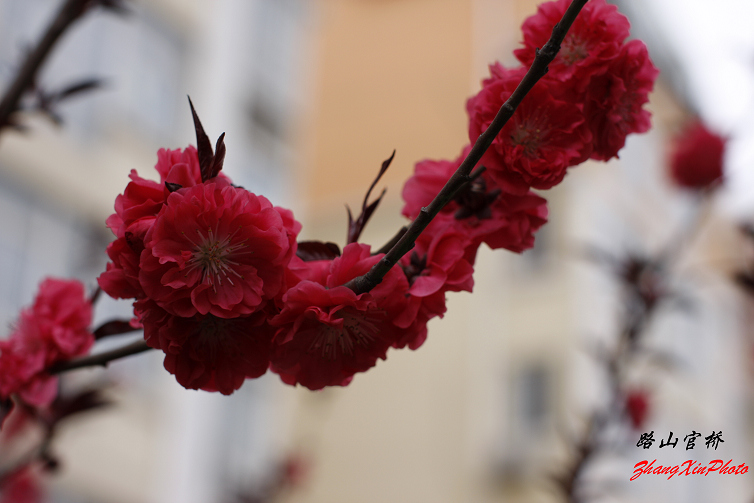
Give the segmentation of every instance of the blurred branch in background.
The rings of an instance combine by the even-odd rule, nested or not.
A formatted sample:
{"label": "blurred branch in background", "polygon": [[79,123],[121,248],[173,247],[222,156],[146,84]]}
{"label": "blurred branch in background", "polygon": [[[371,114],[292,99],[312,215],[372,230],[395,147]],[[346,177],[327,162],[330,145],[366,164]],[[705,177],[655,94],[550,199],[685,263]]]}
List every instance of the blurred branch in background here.
{"label": "blurred branch in background", "polygon": [[54,111],[54,105],[64,100],[80,93],[92,90],[101,86],[101,81],[97,79],[86,78],[63,89],[52,93],[41,91],[38,85],[37,76],[40,69],[56,44],[70,27],[94,7],[99,6],[120,14],[126,13],[124,0],[66,0],[36,45],[29,52],[24,61],[19,67],[18,72],[5,92],[0,103],[0,131],[7,127],[18,129],[23,129],[16,115],[22,110],[21,101],[26,92],[36,91],[39,103],[36,108],[45,113],[56,123],[60,121],[59,117]]}
{"label": "blurred branch in background", "polygon": [[572,459],[563,473],[555,477],[555,481],[569,503],[584,502],[584,473],[595,458],[606,451],[608,447],[605,437],[608,427],[617,424],[630,422],[634,428],[640,428],[646,415],[648,398],[642,394],[641,407],[635,398],[637,391],[631,390],[626,381],[627,370],[637,357],[647,354],[647,349],[642,346],[642,337],[659,304],[671,296],[666,287],[668,281],[667,270],[659,261],[637,256],[628,255],[622,259],[614,257],[600,250],[590,249],[587,253],[588,259],[606,268],[619,282],[622,288],[624,310],[622,314],[620,334],[613,348],[598,348],[596,358],[603,366],[608,379],[607,387],[609,395],[603,407],[597,408],[588,419],[582,438],[572,446]]}
{"label": "blurred branch in background", "polygon": [[[585,472],[598,456],[617,450],[619,455],[625,442],[610,442],[610,435],[616,426],[625,429],[628,425],[635,433],[641,429],[650,411],[651,394],[657,391],[657,384],[638,388],[630,381],[629,372],[643,361],[662,370],[676,370],[679,365],[678,349],[660,351],[647,342],[646,335],[661,306],[672,306],[691,313],[692,302],[685,294],[672,286],[677,272],[676,268],[693,250],[694,241],[698,238],[712,211],[713,197],[721,186],[723,178],[723,161],[727,140],[708,130],[702,122],[695,121],[674,139],[667,167],[668,175],[676,190],[691,196],[692,217],[676,231],[672,230],[672,219],[670,213],[661,213],[655,216],[665,222],[669,237],[663,248],[655,254],[625,253],[620,257],[595,247],[587,247],[584,254],[588,260],[606,269],[618,283],[621,292],[619,334],[610,347],[601,346],[594,352],[607,377],[607,399],[593,411],[587,420],[582,437],[571,445],[572,458],[567,468],[554,479],[569,503],[579,503],[586,500]],[[746,286],[746,276],[739,273],[738,282]]]}

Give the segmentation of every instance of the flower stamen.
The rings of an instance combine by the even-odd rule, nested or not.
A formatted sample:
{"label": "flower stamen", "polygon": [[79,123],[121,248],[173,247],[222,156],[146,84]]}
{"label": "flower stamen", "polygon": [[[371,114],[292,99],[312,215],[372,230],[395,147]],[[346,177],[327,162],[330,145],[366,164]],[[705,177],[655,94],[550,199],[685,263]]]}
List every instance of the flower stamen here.
{"label": "flower stamen", "polygon": [[215,293],[217,292],[217,286],[222,284],[223,279],[227,280],[229,284],[234,285],[232,275],[242,279],[242,275],[234,269],[240,266],[239,262],[232,259],[240,255],[251,253],[251,251],[240,251],[247,247],[246,240],[232,244],[232,240],[239,231],[240,227],[222,239],[218,237],[217,229],[208,228],[205,236],[198,228],[196,231],[199,237],[199,242],[195,243],[186,236],[187,240],[194,245],[191,257],[188,261],[188,272],[198,269],[202,271],[202,283],[206,282],[212,286]]}
{"label": "flower stamen", "polygon": [[334,360],[341,356],[353,357],[355,346],[368,347],[380,331],[376,324],[385,313],[377,310],[355,314],[347,311],[340,317],[343,321],[340,327],[323,324],[309,347],[309,353],[318,352],[323,359]]}

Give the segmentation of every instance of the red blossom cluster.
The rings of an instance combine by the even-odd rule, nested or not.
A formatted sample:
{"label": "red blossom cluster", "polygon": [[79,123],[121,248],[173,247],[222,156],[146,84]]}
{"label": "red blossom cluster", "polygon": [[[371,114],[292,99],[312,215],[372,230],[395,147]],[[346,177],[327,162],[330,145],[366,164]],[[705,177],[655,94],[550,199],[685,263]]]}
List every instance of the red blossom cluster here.
{"label": "red blossom cluster", "polygon": [[[606,160],[617,156],[628,134],[644,132],[650,128],[649,112],[643,109],[658,72],[649,58],[646,46],[639,40],[625,41],[629,33],[629,21],[605,0],[592,0],[586,4],[572,25],[546,75],[526,97],[481,160],[490,176],[505,193],[524,195],[529,188],[548,189],[562,181],[568,168],[589,159]],[[524,66],[511,69],[495,64],[490,67],[490,77],[483,81],[483,89],[468,101],[469,137],[472,142],[489,126],[501,106],[516,88],[526,70]],[[538,49],[546,43],[553,29],[570,4],[570,0],[557,0],[540,5],[536,14],[523,23],[523,47],[513,52],[519,61],[528,67],[533,61]]]}
{"label": "red blossom cluster", "polygon": [[[482,158],[473,180],[465,185],[441,211],[420,237],[413,252],[403,257],[401,264],[411,283],[413,322],[422,325],[407,343],[413,349],[426,339],[426,321],[445,312],[445,291],[471,291],[473,266],[478,246],[483,242],[493,249],[502,248],[519,253],[534,246],[534,233],[547,222],[547,201],[530,189],[549,189],[563,180],[567,169],[588,159],[606,160],[616,156],[629,133],[646,131],[649,127],[649,112],[643,109],[658,72],[650,60],[645,45],[639,41],[624,42],[630,32],[628,20],[604,0],[592,0],[586,4],[572,26],[548,72],[527,95]],[[509,69],[499,64],[491,65],[489,78],[482,81],[482,90],[467,102],[469,140],[473,143],[488,128],[502,106],[518,86],[534,59],[538,48],[543,47],[570,4],[570,0],[558,0],[540,5],[538,12],[523,23],[524,47],[515,51],[515,55],[525,66]],[[472,149],[467,145],[457,160],[425,160],[416,164],[414,175],[405,183],[403,215],[413,220],[445,185]]]}
{"label": "red blossom cluster", "polygon": [[57,378],[48,374],[46,370],[56,363],[86,354],[94,342],[94,336],[89,330],[92,317],[92,306],[85,294],[84,285],[78,281],[49,278],[41,283],[33,305],[23,310],[9,339],[0,341],[0,400],[8,400],[11,395],[16,395],[27,404],[39,407],[49,405],[57,395]]}
{"label": "red blossom cluster", "polygon": [[[98,281],[103,291],[116,298],[134,298],[135,324],[143,327],[147,345],[165,352],[164,366],[184,387],[231,394],[248,378],[260,377],[269,368],[289,384],[301,384],[312,389],[348,384],[355,373],[367,370],[386,357],[388,348],[419,347],[426,337],[426,321],[445,312],[445,291],[471,290],[474,256],[480,242],[543,224],[542,210],[519,203],[522,215],[491,226],[475,226],[470,234],[463,226],[445,226],[443,218],[418,240],[415,251],[392,270],[374,290],[357,295],[343,284],[367,272],[381,257],[364,244],[350,243],[339,253],[317,260],[306,254],[297,257],[297,236],[301,228],[290,211],[273,206],[267,199],[235,186],[218,171],[214,177],[205,178],[196,149],[160,151],[156,167],[161,182],[147,180],[132,172],[124,193],[116,198],[115,213],[107,221],[117,239],[107,247],[111,261]],[[458,208],[472,206],[473,194],[467,194],[468,203],[460,202]],[[504,204],[497,203],[492,210],[497,213]]]}
{"label": "red blossom cluster", "polygon": [[[184,387],[232,393],[248,378],[258,377],[271,368],[287,383],[315,389],[350,383],[354,374],[369,369],[392,348],[419,348],[427,337],[427,321],[445,313],[445,292],[472,291],[474,262],[480,244],[521,252],[534,246],[534,234],[547,220],[546,201],[529,189],[548,189],[563,180],[567,168],[591,158],[604,160],[617,155],[628,133],[646,131],[650,115],[642,109],[657,73],[642,42],[626,42],[629,21],[603,0],[592,0],[576,20],[547,76],[533,89],[482,159],[486,172],[478,171],[417,239],[414,246],[371,292],[357,293],[343,285],[368,271],[383,257],[356,240],[379,201],[364,206],[361,217],[349,223],[349,240],[341,255],[338,246],[311,242],[300,248],[296,240],[301,227],[290,211],[272,205],[267,199],[236,186],[220,172],[226,150],[221,136],[214,153],[195,113],[198,149],[160,150],[156,167],[161,181],[146,180],[133,171],[125,191],[116,198],[115,212],[106,222],[117,238],[106,249],[111,261],[99,279],[100,287],[112,297],[134,299],[135,325],[143,326],[147,345],[165,352],[164,365]],[[469,133],[472,142],[485,129],[524,75],[525,68],[508,69],[495,64],[480,93],[468,101]],[[403,189],[404,216],[413,219],[428,205],[468,154],[468,146],[455,161],[421,161]],[[521,63],[529,64],[570,2],[559,0],[541,5],[537,14],[524,23],[524,47],[515,52]]]}
{"label": "red blossom cluster", "polygon": [[202,168],[197,148],[189,147],[184,150],[160,150],[155,168],[160,176],[160,182],[143,179],[133,170],[124,193],[116,198],[115,212],[106,222],[117,237],[106,249],[111,261],[98,280],[100,287],[113,298],[134,298],[135,323],[143,325],[147,345],[165,351],[165,366],[186,388],[218,391],[228,394],[239,388],[246,378],[258,377],[267,371],[272,333],[267,321],[285,290],[289,264],[296,251],[296,237],[301,227],[290,211],[273,206],[267,199],[235,186],[218,170],[210,175]]}
{"label": "red blossom cluster", "polygon": [[[311,389],[348,384],[355,373],[365,371],[385,357],[389,348],[418,348],[426,341],[428,321],[446,312],[446,292],[472,291],[475,257],[481,243],[519,253],[534,246],[534,234],[547,220],[546,201],[530,189],[547,189],[562,181],[567,168],[591,158],[605,160],[617,155],[628,133],[646,131],[650,115],[642,109],[657,73],[640,41],[625,42],[629,21],[603,0],[591,0],[577,18],[547,76],[534,87],[482,159],[482,165],[417,239],[413,247],[371,292],[357,293],[344,285],[367,272],[384,256],[355,241],[380,200],[364,205],[361,216],[349,222],[348,243],[341,254],[336,245],[314,242],[299,246],[296,240],[301,228],[289,210],[274,206],[264,197],[237,186],[221,173],[225,153],[224,136],[220,136],[214,151],[193,109],[198,148],[158,151],[159,182],[142,178],[134,170],[107,223],[117,238],[106,249],[111,262],[97,280],[103,291],[116,298],[134,299],[133,327],[143,327],[146,344],[165,353],[164,366],[185,388],[233,393],[248,378],[257,378],[270,369],[290,385],[301,384]],[[92,310],[79,283],[47,279],[32,309],[25,310],[13,336],[0,344],[0,400],[16,394],[31,405],[47,405],[55,395],[55,379],[44,372],[54,363],[87,353],[94,337],[88,330]],[[479,93],[468,101],[469,135],[473,142],[488,125],[527,71],[523,67],[508,69],[496,63]],[[421,161],[403,189],[404,215],[412,220],[429,204],[469,153],[468,145],[455,161]],[[529,65],[570,2],[559,0],[544,4],[524,24],[524,47],[514,52],[521,62]],[[390,164],[384,162],[380,177]]]}

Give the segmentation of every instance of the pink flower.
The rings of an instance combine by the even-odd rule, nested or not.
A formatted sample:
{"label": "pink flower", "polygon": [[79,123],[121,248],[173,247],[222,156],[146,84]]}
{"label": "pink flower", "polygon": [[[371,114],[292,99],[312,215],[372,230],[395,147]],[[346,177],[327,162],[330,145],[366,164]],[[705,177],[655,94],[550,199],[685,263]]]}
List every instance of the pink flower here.
{"label": "pink flower", "polygon": [[[626,17],[619,13],[617,7],[609,4],[604,0],[591,0],[584,6],[569,30],[554,61],[549,66],[547,77],[562,82],[568,82],[569,86],[582,90],[592,76],[605,72],[606,64],[620,51],[624,40],[628,37],[630,25]],[[528,18],[522,26],[524,37],[524,47],[514,51],[515,56],[527,67],[531,66],[536,54],[537,49],[543,47],[548,40],[556,23],[558,23],[571,3],[571,0],[557,0],[541,4],[536,14]]]}
{"label": "pink flower", "polygon": [[267,323],[268,313],[258,311],[252,315],[230,319],[198,314],[187,318],[171,315],[150,300],[136,301],[135,310],[144,328],[145,340],[150,347],[162,350],[165,354],[164,367],[175,376],[178,383],[188,389],[202,389],[206,391],[217,391],[228,396],[239,388],[247,378],[255,378],[265,374],[269,365],[269,357],[272,329]]}
{"label": "pink flower", "polygon": [[584,112],[594,137],[594,149],[590,157],[597,160],[607,160],[618,155],[618,151],[624,146],[626,137],[629,133],[643,133],[650,129],[650,113],[642,108],[648,101],[648,95],[652,91],[655,79],[659,73],[650,59],[645,44],[638,40],[632,40],[623,47],[618,55],[611,61],[605,72],[592,78],[586,89]]}
{"label": "pink flower", "polygon": [[[476,243],[483,242],[493,249],[503,248],[519,253],[532,247],[534,243],[534,233],[547,222],[547,211],[546,200],[530,191],[523,195],[508,194],[496,187],[495,182],[485,173],[460,191],[453,200],[446,205],[436,219],[452,221],[454,228],[463,233]],[[403,215],[413,220],[419,213],[421,208],[429,204],[468,154],[471,146],[467,146],[456,161],[443,161],[425,160],[416,164],[414,175],[404,184],[403,197],[406,203],[403,209]]]}
{"label": "pink flower", "polygon": [[[522,195],[526,194],[529,188],[548,189],[562,181],[568,167],[579,164],[588,158],[591,152],[592,136],[577,105],[556,98],[550,87],[560,85],[544,78],[530,91],[482,158],[482,164],[487,167],[489,175],[504,192]],[[469,116],[469,137],[472,143],[486,130],[503,104],[517,87],[526,69],[508,70],[498,64],[491,66],[491,77],[483,81],[483,89],[466,103]]]}
{"label": "pink flower", "polygon": [[16,392],[26,403],[38,406],[47,405],[55,398],[57,379],[44,373],[52,364],[86,354],[94,341],[94,335],[88,331],[92,316],[92,306],[86,296],[83,284],[75,280],[64,280],[49,278],[42,282],[33,306],[22,311],[17,327],[8,340],[0,341],[0,396],[5,398]]}
{"label": "pink flower", "polygon": [[690,125],[677,137],[671,156],[669,165],[671,178],[680,187],[695,189],[700,189],[708,187],[721,179],[723,175],[723,162],[726,139],[708,130],[699,120]]}
{"label": "pink flower", "polygon": [[431,319],[438,316],[443,317],[445,310],[445,292],[473,291],[473,266],[467,258],[468,249],[475,246],[467,235],[459,231],[448,221],[435,219],[418,238],[414,249],[400,260],[400,264],[409,283],[409,288],[407,294],[408,304],[405,310],[394,320],[394,324],[405,330],[401,338],[392,344],[397,348],[402,348],[408,345],[411,349],[416,349],[422,345],[427,336],[426,324]]}
{"label": "pink flower", "polygon": [[210,314],[223,319],[249,315],[261,309],[266,301],[276,296],[283,286],[286,268],[296,249],[295,232],[299,227],[286,210],[274,208],[266,198],[255,195],[243,189],[223,184],[205,183],[171,193],[145,239],[145,248],[140,257],[139,281],[147,296],[170,314],[185,317]]}
{"label": "pink flower", "polygon": [[406,306],[407,279],[398,267],[391,269],[380,284],[368,293],[357,295],[350,289],[341,285],[357,276],[364,274],[380,259],[382,255],[371,256],[369,246],[353,243],[346,246],[341,257],[334,259],[324,285],[304,279],[283,295],[283,308],[280,314],[271,319],[270,324],[278,328],[274,337],[270,368],[288,384],[300,384],[313,390],[335,385],[346,386],[355,373],[365,371],[374,366],[377,360],[386,358],[387,349],[402,336],[402,332],[392,321]]}

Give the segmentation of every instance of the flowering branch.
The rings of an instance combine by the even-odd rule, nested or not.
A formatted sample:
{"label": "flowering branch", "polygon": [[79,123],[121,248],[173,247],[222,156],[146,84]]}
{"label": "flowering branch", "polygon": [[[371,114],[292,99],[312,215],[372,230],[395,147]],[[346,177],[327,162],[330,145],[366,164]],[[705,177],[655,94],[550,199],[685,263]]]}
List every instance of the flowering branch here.
{"label": "flowering branch", "polygon": [[364,275],[355,278],[344,285],[358,294],[368,292],[381,282],[390,269],[407,253],[413,248],[417,238],[444,206],[451,201],[462,186],[471,180],[470,174],[512,115],[523,99],[538,81],[547,73],[549,64],[553,61],[560,49],[560,46],[576,17],[588,0],[573,0],[560,21],[554,26],[550,39],[537,53],[532,65],[516,89],[500,109],[489,127],[480,135],[466,158],[442,189],[428,206],[423,208],[406,232],[392,249]]}
{"label": "flowering branch", "polygon": [[55,44],[66,30],[77,20],[83,16],[91,7],[98,4],[110,9],[123,12],[124,8],[119,0],[67,0],[62,6],[37,45],[32,49],[0,102],[0,130],[14,123],[11,117],[19,108],[19,103],[24,93],[34,87],[38,71]]}
{"label": "flowering branch", "polygon": [[58,363],[51,367],[47,372],[52,375],[58,374],[72,370],[92,366],[101,366],[106,367],[108,363],[114,360],[141,353],[151,349],[144,340],[138,340],[128,345],[109,351],[72,360]]}
{"label": "flowering branch", "polygon": [[607,262],[624,287],[626,309],[616,347],[609,353],[600,355],[600,360],[604,364],[607,376],[609,397],[604,407],[593,412],[590,417],[583,435],[574,445],[572,458],[568,466],[561,475],[555,477],[555,481],[569,503],[581,503],[580,490],[583,484],[582,476],[587,466],[603,446],[602,437],[613,418],[629,416],[636,427],[643,419],[642,414],[632,410],[625,396],[626,391],[625,372],[631,358],[641,349],[639,344],[646,328],[661,301],[666,300],[670,295],[663,286],[667,281],[664,269],[658,267],[658,261],[639,257],[629,257],[622,262],[596,250],[591,251],[592,258],[602,262]]}

